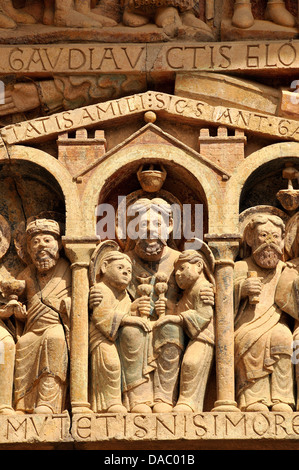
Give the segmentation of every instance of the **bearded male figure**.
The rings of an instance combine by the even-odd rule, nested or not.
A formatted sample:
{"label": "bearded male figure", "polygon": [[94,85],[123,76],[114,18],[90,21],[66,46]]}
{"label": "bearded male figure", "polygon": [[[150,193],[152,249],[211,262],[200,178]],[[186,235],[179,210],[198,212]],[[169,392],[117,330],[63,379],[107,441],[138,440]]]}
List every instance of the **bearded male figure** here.
{"label": "bearded male figure", "polygon": [[256,214],[246,226],[244,232],[244,241],[251,250],[251,256],[235,263],[235,360],[237,401],[241,411],[266,411],[270,408],[274,411],[287,412],[291,411],[294,405],[293,384],[293,369],[291,360],[292,350],[292,334],[288,325],[287,316],[279,308],[275,302],[275,291],[285,264],[282,260],[283,254],[283,240],[285,227],[282,220],[277,216],[262,214]]}
{"label": "bearded male figure", "polygon": [[32,263],[17,278],[26,281],[26,308],[20,307],[17,317],[25,322],[23,333],[17,343],[16,348],[15,383],[15,409],[20,412],[35,413],[61,413],[64,409],[68,363],[68,355],[67,340],[68,336],[71,298],[71,274],[69,263],[64,259],[60,257],[61,242],[59,225],[56,221],[47,219],[36,219],[28,224],[26,231],[28,250]]}

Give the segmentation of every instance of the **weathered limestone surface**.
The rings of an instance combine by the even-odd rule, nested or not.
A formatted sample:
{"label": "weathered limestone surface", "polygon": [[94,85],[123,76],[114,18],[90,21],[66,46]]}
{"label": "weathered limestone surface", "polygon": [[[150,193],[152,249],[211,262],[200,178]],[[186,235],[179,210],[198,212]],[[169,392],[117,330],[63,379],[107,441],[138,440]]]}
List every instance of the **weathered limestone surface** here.
{"label": "weathered limestone surface", "polygon": [[299,79],[298,5],[290,0],[152,0],[124,0],[121,4],[112,0],[0,0],[0,445],[0,449],[84,449],[123,450],[272,449],[299,449],[298,287],[299,245]]}

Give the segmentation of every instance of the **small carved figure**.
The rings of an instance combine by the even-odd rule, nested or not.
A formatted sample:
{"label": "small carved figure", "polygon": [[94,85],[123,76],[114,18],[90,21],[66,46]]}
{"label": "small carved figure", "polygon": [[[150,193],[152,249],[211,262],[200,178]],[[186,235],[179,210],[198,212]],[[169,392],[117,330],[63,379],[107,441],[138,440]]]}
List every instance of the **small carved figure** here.
{"label": "small carved figure", "polygon": [[[101,302],[93,308],[92,316],[90,326],[90,345],[91,383],[90,398],[92,410],[96,412],[127,412],[127,409],[122,405],[121,382],[121,367],[118,353],[116,343],[118,336],[118,331],[124,317],[130,314],[131,305],[131,301],[126,289],[131,280],[132,266],[130,258],[126,255],[116,250],[111,249],[105,252],[98,263],[99,274],[98,272],[99,281],[96,284],[96,288],[102,296]],[[103,246],[105,249],[105,242],[96,249],[100,253]]]}
{"label": "small carved figure", "polygon": [[[266,9],[265,14],[265,20],[271,21],[276,24],[288,27],[295,27],[296,23],[296,19],[286,8],[284,0],[268,0]],[[232,24],[237,27],[245,29],[251,27],[254,23],[254,19],[251,8],[251,0],[235,0],[234,12],[232,20]]]}
{"label": "small carved figure", "polygon": [[25,281],[26,285],[24,300],[27,304],[15,308],[15,316],[24,323],[24,330],[17,342],[16,349],[15,382],[15,409],[20,412],[53,414],[64,412],[65,399],[67,387],[68,353],[68,348],[67,344],[69,333],[71,298],[71,272],[69,264],[64,258],[60,257],[60,250],[62,246],[60,235],[60,225],[54,220],[37,218],[28,222],[26,231],[28,250],[32,263],[18,276],[19,280]]}
{"label": "small carved figure", "polygon": [[[281,218],[271,214],[256,214],[248,221],[243,234],[244,241],[251,250],[250,256],[235,263],[235,352],[236,390],[238,405],[242,411],[266,411],[270,408],[274,411],[280,411],[291,412],[294,406],[292,352],[292,335],[288,322],[288,316],[280,310],[275,300],[275,292],[285,264],[282,260],[283,256],[283,243],[285,227]],[[255,276],[248,276],[249,272],[256,272]],[[252,296],[258,296],[258,299],[252,300]]]}
{"label": "small carved figure", "polygon": [[181,318],[181,323],[189,338],[189,342],[185,351],[181,367],[180,380],[180,392],[178,401],[173,411],[176,412],[191,412],[202,411],[207,382],[211,368],[213,358],[214,346],[214,334],[213,307],[203,302],[201,298],[201,291],[211,286],[215,287],[215,282],[213,276],[213,272],[214,266],[213,257],[207,245],[203,244],[201,250],[187,250],[182,252],[175,264],[175,276],[177,284],[183,290],[183,294],[176,307],[175,313]]}

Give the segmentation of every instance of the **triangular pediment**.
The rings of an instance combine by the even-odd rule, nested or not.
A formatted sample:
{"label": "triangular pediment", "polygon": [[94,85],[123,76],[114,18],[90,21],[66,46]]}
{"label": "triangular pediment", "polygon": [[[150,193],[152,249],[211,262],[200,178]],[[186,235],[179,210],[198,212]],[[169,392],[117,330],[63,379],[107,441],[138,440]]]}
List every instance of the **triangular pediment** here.
{"label": "triangular pediment", "polygon": [[133,146],[140,145],[144,146],[149,145],[157,145],[155,146],[168,145],[180,149],[190,155],[190,154],[204,164],[212,169],[217,173],[229,177],[230,175],[227,171],[185,144],[171,135],[164,131],[154,124],[148,123],[143,127],[119,144],[89,165],[84,169],[74,176],[74,181],[85,176],[92,171],[105,160],[111,158],[121,150],[127,148],[128,150]]}

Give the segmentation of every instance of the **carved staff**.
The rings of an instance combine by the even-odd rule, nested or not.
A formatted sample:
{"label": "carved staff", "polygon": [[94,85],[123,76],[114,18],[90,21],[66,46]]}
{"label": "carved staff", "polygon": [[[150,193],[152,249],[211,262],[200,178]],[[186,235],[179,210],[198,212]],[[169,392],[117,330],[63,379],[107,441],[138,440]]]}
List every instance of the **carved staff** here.
{"label": "carved staff", "polygon": [[[166,303],[166,299],[165,294],[168,288],[167,279],[168,281],[167,275],[163,273],[157,273],[156,276],[155,290],[158,296],[159,300],[164,300]],[[164,313],[159,316],[164,316],[165,314],[165,310]]]}

